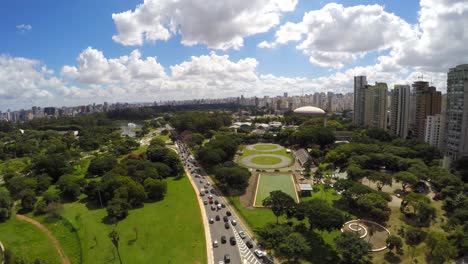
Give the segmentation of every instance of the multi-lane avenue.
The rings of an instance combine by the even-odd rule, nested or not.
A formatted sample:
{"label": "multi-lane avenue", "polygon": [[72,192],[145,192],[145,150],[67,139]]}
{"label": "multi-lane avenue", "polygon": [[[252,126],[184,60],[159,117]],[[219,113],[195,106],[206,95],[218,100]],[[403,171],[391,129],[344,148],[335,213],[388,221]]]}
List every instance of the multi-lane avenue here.
{"label": "multi-lane avenue", "polygon": [[248,231],[236,215],[234,210],[226,202],[224,198],[220,196],[218,190],[203,169],[199,167],[186,145],[181,140],[176,142],[177,149],[188,175],[195,184],[198,197],[203,201],[205,214],[207,223],[205,223],[209,228],[209,241],[210,248],[209,252],[213,253],[213,259],[214,263],[257,264],[263,263],[263,259],[258,257],[255,252],[257,249],[257,254],[261,254]]}

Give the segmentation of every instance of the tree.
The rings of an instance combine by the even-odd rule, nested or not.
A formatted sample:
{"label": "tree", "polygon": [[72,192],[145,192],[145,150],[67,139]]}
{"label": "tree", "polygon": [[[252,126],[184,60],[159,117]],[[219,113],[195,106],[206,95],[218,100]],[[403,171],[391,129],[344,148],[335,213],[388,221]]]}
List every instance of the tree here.
{"label": "tree", "polygon": [[283,242],[279,244],[277,254],[284,258],[285,258],[289,261],[294,260],[292,261],[296,261],[300,258],[298,257],[304,256],[304,254],[310,250],[310,248],[305,238],[299,233],[290,233],[284,238]]}
{"label": "tree", "polygon": [[37,174],[46,174],[52,177],[54,182],[58,180],[61,175],[63,175],[71,170],[70,164],[67,156],[59,153],[54,154],[40,154],[33,159],[34,167]]}
{"label": "tree", "polygon": [[278,190],[279,191],[274,191],[270,192],[270,195],[263,200],[263,206],[268,207],[270,208],[276,217],[277,223],[278,225],[279,220],[279,216],[291,211],[294,210],[295,204],[295,202],[293,198],[287,194],[283,192]]}
{"label": "tree", "polygon": [[431,220],[435,217],[436,211],[435,207],[430,204],[430,199],[423,195],[416,193],[410,193],[404,198],[401,204],[400,210],[408,217],[412,218],[420,225],[429,225]]}
{"label": "tree", "polygon": [[403,245],[402,239],[398,236],[394,235],[389,235],[391,236],[387,237],[386,241],[387,247],[391,250],[389,251],[393,251],[393,249],[396,249],[398,251],[402,249]]}
{"label": "tree", "polygon": [[52,219],[56,219],[60,218],[61,215],[64,209],[63,210],[63,206],[61,203],[53,202],[48,205],[46,210],[48,217]]}
{"label": "tree", "polygon": [[7,187],[10,193],[12,198],[16,199],[20,198],[20,193],[24,190],[28,189],[35,190],[37,186],[37,182],[35,178],[26,177],[20,176],[15,176],[7,181]]}
{"label": "tree", "polygon": [[243,192],[248,185],[249,178],[251,177],[251,173],[245,168],[241,167],[236,164],[232,163],[225,163],[225,164],[214,167],[214,175],[216,179],[219,183],[219,187],[224,190],[229,191],[239,192]]}
{"label": "tree", "polygon": [[443,263],[447,261],[456,257],[457,253],[457,249],[449,242],[444,234],[436,231],[430,231],[427,235],[426,240],[426,244],[430,250],[430,255],[432,256],[432,260],[436,263]]}
{"label": "tree", "polygon": [[283,242],[287,235],[293,232],[293,228],[289,225],[285,224],[279,224],[269,223],[264,226],[265,227],[259,228],[258,233],[260,241],[263,246],[267,248],[274,248],[279,245]]}
{"label": "tree", "polygon": [[377,193],[368,193],[361,196],[356,199],[357,210],[358,210],[361,216],[366,217],[378,221],[384,221],[388,220],[389,214],[390,214],[388,206],[388,202],[382,196]]}
{"label": "tree", "polygon": [[341,228],[345,220],[341,212],[337,209],[330,206],[323,200],[317,199],[313,199],[313,200],[301,203],[302,205],[297,207],[297,211],[302,210],[306,211],[303,214],[307,216],[311,229],[325,230],[330,231]]}
{"label": "tree", "polygon": [[111,231],[108,236],[110,236],[109,237],[117,252],[119,259],[120,264],[122,264],[122,261],[119,250],[119,235],[115,229]]}
{"label": "tree", "polygon": [[130,206],[126,200],[121,198],[113,198],[108,204],[106,208],[108,215],[108,216],[112,222],[116,222],[117,221],[125,218],[128,214],[128,210]]}
{"label": "tree", "polygon": [[87,176],[101,176],[107,172],[113,169],[117,164],[117,159],[112,155],[107,155],[109,154],[105,155],[99,156],[91,160],[87,172]]}
{"label": "tree", "polygon": [[149,198],[153,200],[162,200],[166,194],[167,192],[167,184],[165,181],[152,179],[153,178],[147,178],[144,182],[144,187],[148,197]]}
{"label": "tree", "polygon": [[359,236],[353,232],[346,232],[341,233],[341,235],[335,238],[336,248],[341,257],[343,263],[352,264],[371,264],[371,259],[370,252],[372,248],[369,243],[359,238]]}
{"label": "tree", "polygon": [[63,175],[57,182],[57,187],[60,191],[62,196],[68,199],[75,200],[81,193],[81,189],[84,184],[83,180],[80,178],[74,175]]}
{"label": "tree", "polygon": [[419,228],[411,227],[411,226],[407,228],[405,232],[405,239],[407,244],[413,246],[420,244],[425,238],[426,237],[426,233],[420,229]]}
{"label": "tree", "polygon": [[391,186],[392,184],[392,179],[391,175],[388,174],[383,172],[377,171],[372,171],[367,177],[367,178],[375,183],[376,183],[378,192],[379,191],[382,191],[382,189],[384,185],[388,185]]}
{"label": "tree", "polygon": [[7,189],[0,187],[0,222],[3,222],[7,220],[11,215],[12,200]]}
{"label": "tree", "polygon": [[402,183],[403,192],[406,193],[406,189],[408,186],[412,186],[416,185],[419,181],[419,179],[413,174],[409,172],[403,171],[401,172],[399,172],[394,175],[396,181]]}
{"label": "tree", "polygon": [[23,211],[28,212],[33,210],[36,202],[37,202],[37,200],[36,195],[34,191],[30,189],[25,189],[27,190],[23,190],[20,194],[21,200],[21,207]]}

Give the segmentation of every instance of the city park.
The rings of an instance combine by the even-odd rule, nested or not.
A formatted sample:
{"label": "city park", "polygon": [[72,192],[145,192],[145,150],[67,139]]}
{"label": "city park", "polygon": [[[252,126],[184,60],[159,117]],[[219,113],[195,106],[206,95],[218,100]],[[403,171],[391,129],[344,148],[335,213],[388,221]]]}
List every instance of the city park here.
{"label": "city park", "polygon": [[[341,119],[324,118],[322,109],[307,107],[299,115],[307,115],[293,130],[287,128],[277,133],[277,138],[230,131],[232,115],[218,112],[183,112],[175,114],[169,120],[184,142],[191,148],[198,161],[209,173],[265,249],[280,259],[310,263],[336,263],[348,257],[370,255],[375,263],[425,261],[427,257],[445,260],[454,257],[456,253],[444,234],[446,224],[457,225],[456,216],[445,215],[443,210],[456,211],[457,207],[435,199],[436,193],[441,192],[448,197],[455,197],[463,185],[458,177],[434,164],[440,157],[435,150],[422,143],[393,138],[385,131],[353,128]],[[18,211],[41,223],[55,235],[72,263],[91,263],[95,261],[117,263],[116,250],[109,238],[111,230],[120,233],[121,244],[119,248],[123,259],[137,259],[143,262],[157,257],[164,262],[177,257],[178,262],[189,259],[194,263],[205,263],[203,227],[199,216],[188,222],[182,211],[194,216],[199,215],[195,194],[185,176],[166,174],[173,168],[161,165],[161,161],[176,166],[177,160],[170,150],[168,134],[156,136],[161,140],[142,140],[150,145],[139,146],[132,140],[114,133],[112,128],[97,130],[92,126],[84,130],[80,140],[47,131],[26,132],[30,140],[40,142],[40,146],[52,146],[69,142],[82,154],[77,157],[70,156],[67,148],[47,148],[48,156],[36,155],[35,149],[23,148],[34,144],[10,146],[24,152],[24,157],[18,158],[8,153],[7,160],[0,162],[1,172],[12,172],[7,187],[16,202]],[[37,229],[13,215],[0,225],[1,240],[7,250],[17,254],[24,252],[29,259],[40,257],[54,264],[58,258],[57,253],[44,235]],[[155,182],[145,179],[151,174],[167,183],[167,191],[162,200],[139,197],[139,193],[151,194]],[[57,221],[47,222],[49,212],[41,213],[39,206],[45,197],[55,200],[61,211]],[[128,201],[112,197],[119,181],[133,187],[126,191],[133,206],[115,206]],[[355,130],[353,140],[349,142],[336,142],[334,130],[344,130],[345,126]],[[66,165],[67,171],[45,171],[44,167],[51,156]],[[295,212],[272,207],[273,193],[284,199]],[[62,122],[60,126],[79,121],[84,125],[97,116],[43,121],[48,122]],[[44,171],[56,177],[56,182],[29,184],[44,175]],[[3,141],[13,140],[21,134],[3,135]],[[8,193],[2,190],[0,198],[9,200]],[[108,168],[96,174],[97,164]],[[150,237],[165,238],[165,245]],[[32,173],[24,176],[27,168],[33,168]],[[283,234],[273,241],[270,235]],[[441,255],[438,250],[442,245],[446,249]],[[110,217],[118,217],[116,222],[109,222]],[[95,190],[102,187],[103,197]],[[143,172],[139,168],[155,168]],[[294,115],[285,118],[300,120]],[[428,187],[419,192],[421,184]],[[148,248],[154,249],[152,253],[147,253]],[[115,153],[112,158],[106,152]],[[23,188],[33,189],[26,193]],[[120,180],[111,184],[113,178]]]}

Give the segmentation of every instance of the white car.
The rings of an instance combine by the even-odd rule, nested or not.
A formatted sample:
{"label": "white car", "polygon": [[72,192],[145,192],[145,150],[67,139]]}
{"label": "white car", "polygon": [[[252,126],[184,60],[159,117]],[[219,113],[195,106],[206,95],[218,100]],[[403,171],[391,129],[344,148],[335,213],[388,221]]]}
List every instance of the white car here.
{"label": "white car", "polygon": [[255,255],[259,258],[262,258],[264,256],[264,252],[260,251],[262,250],[256,249],[254,251]]}
{"label": "white car", "polygon": [[242,239],[246,238],[246,235],[244,231],[239,231],[239,235]]}
{"label": "white car", "polygon": [[218,241],[216,240],[214,241],[213,242],[213,246],[214,248],[218,247]]}
{"label": "white car", "polygon": [[236,226],[237,222],[236,220],[231,220],[231,224],[234,226]]}

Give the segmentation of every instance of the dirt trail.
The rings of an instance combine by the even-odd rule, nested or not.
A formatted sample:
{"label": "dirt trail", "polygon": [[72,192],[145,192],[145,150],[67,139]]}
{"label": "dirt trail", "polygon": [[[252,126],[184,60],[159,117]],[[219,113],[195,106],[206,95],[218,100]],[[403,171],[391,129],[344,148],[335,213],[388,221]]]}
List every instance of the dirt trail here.
{"label": "dirt trail", "polygon": [[51,241],[55,247],[60,257],[61,261],[62,264],[71,264],[71,263],[65,253],[59,242],[53,234],[44,226],[39,222],[33,219],[23,215],[17,214],[16,213],[16,217],[20,220],[33,224],[35,226],[45,234]]}

